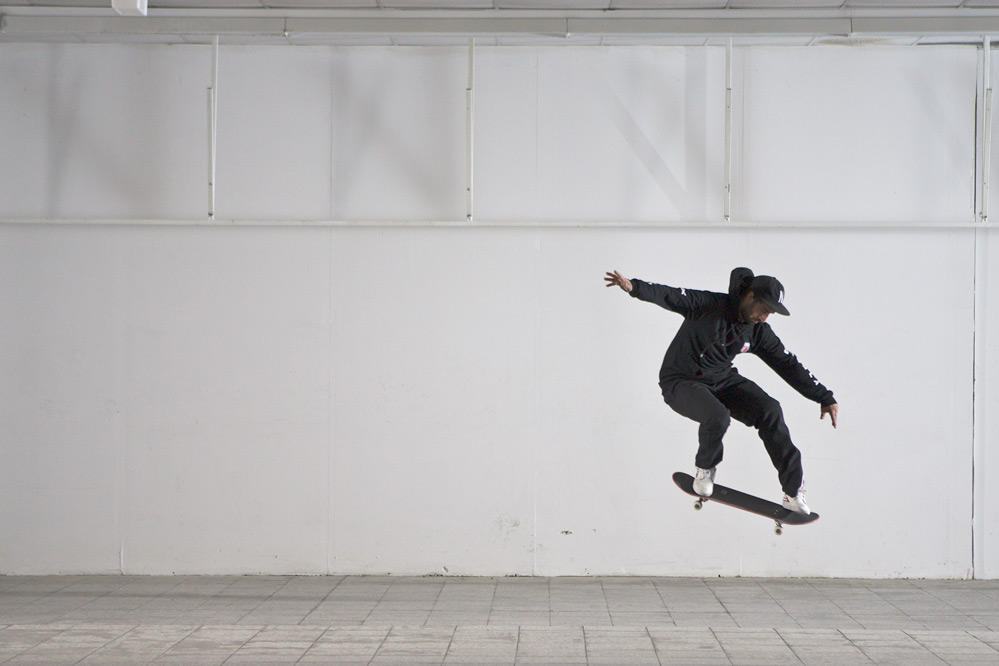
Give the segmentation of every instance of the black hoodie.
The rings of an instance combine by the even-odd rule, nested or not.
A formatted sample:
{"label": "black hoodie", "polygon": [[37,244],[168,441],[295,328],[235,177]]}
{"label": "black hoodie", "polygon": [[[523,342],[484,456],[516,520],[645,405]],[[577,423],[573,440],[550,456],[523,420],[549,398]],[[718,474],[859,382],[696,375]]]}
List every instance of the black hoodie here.
{"label": "black hoodie", "polygon": [[679,379],[695,380],[715,389],[738,372],[731,363],[737,354],[749,352],[758,356],[792,387],[807,398],[826,406],[836,403],[833,393],[824,386],[787,350],[767,323],[749,324],[740,322],[738,306],[740,298],[749,287],[754,275],[749,268],[735,268],[731,274],[728,294],[672,287],[631,279],[633,287],[631,296],[683,315],[684,320],[666,353],[660,372],[660,383],[663,387]]}

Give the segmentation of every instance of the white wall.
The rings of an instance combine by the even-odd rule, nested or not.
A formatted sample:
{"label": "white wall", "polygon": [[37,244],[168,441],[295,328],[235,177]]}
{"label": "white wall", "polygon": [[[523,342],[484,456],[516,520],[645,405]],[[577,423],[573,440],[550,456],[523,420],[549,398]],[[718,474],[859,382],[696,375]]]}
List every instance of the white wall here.
{"label": "white wall", "polygon": [[[996,439],[999,435],[999,416],[993,408],[999,391],[999,332],[999,294],[993,289],[978,289],[976,314],[978,318],[976,342],[975,419],[976,436],[974,466],[975,492],[974,514],[975,534],[974,544],[978,575],[991,578],[999,577],[999,525],[997,521],[999,502],[995,489],[999,483],[999,458],[996,451]],[[995,266],[999,265],[999,237],[994,233],[979,232],[978,245],[978,269],[977,284],[995,285],[997,278]]]}
{"label": "white wall", "polygon": [[[974,220],[974,115],[977,57],[974,48],[737,48],[733,217],[747,227],[702,228],[723,216],[724,50],[670,48],[481,48],[476,59],[476,218],[489,226],[432,226],[465,218],[464,48],[223,48],[220,63],[218,217],[262,226],[206,222],[208,49],[196,46],[69,46],[0,44],[0,125],[12,139],[0,160],[0,219],[202,221],[198,224],[0,224],[0,572],[584,574],[898,576],[996,576],[992,448],[998,428],[986,402],[999,385],[994,230],[946,227]],[[607,268],[669,284],[722,290],[736,264],[781,277],[794,316],[774,323],[779,336],[836,393],[842,408],[838,431],[755,358],[739,359],[739,368],[780,399],[806,465],[811,503],[823,519],[776,537],[764,521],[713,505],[696,514],[668,475],[691,468],[697,428],[665,407],[656,385],[658,366],[680,317],[601,286]],[[756,433],[735,424],[727,440],[723,481],[768,497],[780,491]],[[924,229],[852,228],[837,223],[936,222]],[[329,225],[328,220],[399,222],[388,226]],[[802,223],[789,228],[753,228],[755,222]]]}

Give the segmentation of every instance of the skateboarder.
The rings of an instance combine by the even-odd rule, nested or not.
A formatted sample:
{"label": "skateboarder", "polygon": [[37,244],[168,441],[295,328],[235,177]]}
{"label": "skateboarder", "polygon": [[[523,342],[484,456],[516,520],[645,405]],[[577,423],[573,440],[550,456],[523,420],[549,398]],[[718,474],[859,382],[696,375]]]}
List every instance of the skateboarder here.
{"label": "skateboarder", "polygon": [[618,271],[608,272],[604,278],[608,287],[617,286],[635,298],[653,303],[684,316],[684,320],[666,353],[660,372],[660,385],[665,402],[676,412],[699,423],[699,446],[695,460],[694,491],[706,497],[712,494],[716,468],[723,456],[722,440],[732,418],[757,429],[775,467],[784,493],[783,507],[806,515],[810,513],[806,501],[800,452],[793,444],[778,401],[768,395],[755,383],[741,376],[731,363],[738,353],[754,353],[798,392],[821,405],[820,420],[829,414],[832,426],[837,426],[838,406],[832,392],[820,383],[783,345],[766,322],[770,314],[790,315],[783,303],[785,289],[775,277],[755,276],[749,268],[736,268],[731,273],[728,294],[671,287],[623,277]]}

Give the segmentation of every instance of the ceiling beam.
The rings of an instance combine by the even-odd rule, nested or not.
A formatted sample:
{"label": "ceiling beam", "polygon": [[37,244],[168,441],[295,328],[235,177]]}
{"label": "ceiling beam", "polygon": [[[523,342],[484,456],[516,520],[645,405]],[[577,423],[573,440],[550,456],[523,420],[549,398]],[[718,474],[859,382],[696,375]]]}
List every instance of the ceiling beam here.
{"label": "ceiling beam", "polygon": [[817,12],[726,11],[716,12],[646,11],[592,11],[536,12],[507,10],[427,11],[348,11],[311,16],[270,12],[259,13],[186,10],[182,13],[157,13],[144,17],[44,12],[37,13],[4,11],[0,18],[0,41],[16,39],[30,41],[34,36],[47,41],[84,38],[88,41],[126,41],[150,36],[177,37],[182,41],[198,41],[218,34],[224,41],[237,42],[245,38],[263,38],[292,41],[300,36],[323,36],[452,37],[544,37],[551,38],[636,36],[654,38],[766,36],[831,36],[844,37],[959,36],[979,38],[990,34],[999,42],[999,10],[968,15],[966,10],[958,10],[949,15],[886,16],[881,14],[841,15]]}

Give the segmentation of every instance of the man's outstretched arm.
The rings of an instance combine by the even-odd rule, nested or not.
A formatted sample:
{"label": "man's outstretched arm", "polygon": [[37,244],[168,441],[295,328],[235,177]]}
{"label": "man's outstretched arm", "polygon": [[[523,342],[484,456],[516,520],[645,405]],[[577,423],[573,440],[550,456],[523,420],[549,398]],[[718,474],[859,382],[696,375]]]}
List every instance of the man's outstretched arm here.
{"label": "man's outstretched arm", "polygon": [[813,374],[804,367],[795,356],[786,349],[767,324],[757,326],[757,337],[754,352],[793,388],[807,398],[817,402],[821,405],[820,419],[824,420],[826,414],[830,415],[832,426],[837,428],[838,418],[838,407],[833,393],[818,381]]}
{"label": "man's outstretched arm", "polygon": [[634,298],[655,304],[668,310],[687,316],[703,308],[713,306],[715,295],[704,291],[681,288],[647,282],[639,279],[628,279],[616,270],[612,272],[607,272],[604,278],[607,287],[617,286]]}

